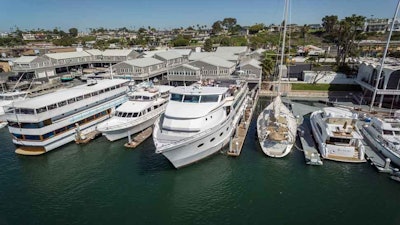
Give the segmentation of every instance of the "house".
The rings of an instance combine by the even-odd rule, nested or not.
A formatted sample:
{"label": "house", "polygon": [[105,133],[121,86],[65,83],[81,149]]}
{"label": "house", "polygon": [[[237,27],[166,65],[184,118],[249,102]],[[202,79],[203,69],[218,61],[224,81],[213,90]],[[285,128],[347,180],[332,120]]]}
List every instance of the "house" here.
{"label": "house", "polygon": [[107,49],[102,53],[104,62],[105,61],[112,62],[119,62],[134,59],[138,58],[141,54],[132,49]]}
{"label": "house", "polygon": [[131,75],[134,77],[146,78],[150,77],[154,74],[164,70],[166,70],[166,62],[160,60],[155,58],[136,58],[138,59],[134,59],[121,62],[113,66],[113,70],[118,74],[125,75]]}
{"label": "house", "polygon": [[240,71],[239,75],[243,75],[245,77],[252,77],[261,79],[262,71],[262,67],[260,66],[261,62],[257,60],[253,59],[250,59],[250,60],[243,62],[242,61],[239,65],[239,71]]}
{"label": "house", "polygon": [[179,65],[187,61],[183,56],[176,51],[164,51],[155,54],[154,57],[155,58],[160,60],[166,62],[166,66],[169,67]]}

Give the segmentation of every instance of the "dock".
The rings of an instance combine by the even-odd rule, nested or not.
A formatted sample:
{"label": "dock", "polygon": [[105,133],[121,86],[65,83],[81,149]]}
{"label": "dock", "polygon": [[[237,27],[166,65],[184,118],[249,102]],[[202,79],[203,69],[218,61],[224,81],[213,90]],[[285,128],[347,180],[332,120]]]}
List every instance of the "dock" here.
{"label": "dock", "polygon": [[298,120],[299,125],[298,130],[298,136],[302,145],[302,149],[304,154],[306,165],[323,165],[322,161],[315,142],[312,135],[312,130],[309,118],[304,118],[304,116],[320,109],[316,107],[306,105],[292,102],[291,106],[293,113]]}
{"label": "dock", "polygon": [[135,148],[152,135],[153,130],[152,127],[148,127],[148,128],[139,133],[132,139],[130,134],[128,134],[128,143],[125,143],[124,146],[128,148]]}
{"label": "dock", "polygon": [[231,137],[229,148],[228,152],[226,153],[230,156],[234,156],[236,157],[240,155],[250,124],[258,101],[259,95],[259,90],[255,90],[252,94],[244,111],[242,119],[240,120],[235,133],[233,137]]}
{"label": "dock", "polygon": [[85,134],[82,133],[78,134],[77,132],[75,139],[76,144],[84,144],[88,143],[92,140],[99,136],[101,133],[99,131],[95,130],[93,131],[91,131]]}

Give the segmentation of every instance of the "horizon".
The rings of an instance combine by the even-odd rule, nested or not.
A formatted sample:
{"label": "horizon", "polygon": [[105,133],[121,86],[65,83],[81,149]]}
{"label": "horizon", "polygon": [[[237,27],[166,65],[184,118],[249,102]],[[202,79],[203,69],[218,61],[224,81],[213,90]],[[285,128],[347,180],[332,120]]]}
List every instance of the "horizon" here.
{"label": "horizon", "polygon": [[[158,0],[147,0],[129,1],[125,0],[113,1],[101,0],[97,1],[93,0],[77,1],[79,0],[63,1],[46,0],[30,1],[16,0],[2,3],[4,9],[16,9],[17,11],[8,10],[0,15],[0,32],[9,32],[17,27],[21,30],[29,30],[40,29],[50,30],[57,28],[66,31],[70,28],[75,27],[81,32],[88,32],[90,28],[102,28],[112,29],[125,27],[131,30],[136,30],[142,27],[146,28],[150,26],[160,30],[201,25],[206,25],[209,29],[214,22],[229,17],[236,18],[239,25],[244,26],[250,26],[257,23],[272,24],[280,24],[283,19],[284,0],[272,0],[268,1],[256,0],[243,1],[237,0],[223,0],[215,2],[210,0],[194,1],[172,0],[168,1]],[[351,0],[338,0],[334,2],[327,0],[300,0],[291,2],[288,23],[301,25],[306,24],[321,24],[323,16],[330,15],[337,15],[340,19],[353,14],[361,15],[367,18],[392,18],[397,1],[393,0],[389,1],[367,0],[362,2]]]}

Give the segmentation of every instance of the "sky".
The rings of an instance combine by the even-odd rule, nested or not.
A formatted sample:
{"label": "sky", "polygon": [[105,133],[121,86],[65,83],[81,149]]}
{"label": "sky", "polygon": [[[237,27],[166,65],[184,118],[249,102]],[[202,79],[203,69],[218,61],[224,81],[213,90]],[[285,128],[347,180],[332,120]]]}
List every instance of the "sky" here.
{"label": "sky", "polygon": [[[243,26],[257,23],[272,24],[278,24],[283,20],[284,0],[160,0],[0,0],[1,5],[0,14],[0,31],[9,32],[11,28],[17,27],[22,30],[39,28],[52,29],[56,27],[66,30],[74,26],[80,31],[86,32],[90,28],[114,28],[125,27],[132,29],[151,26],[157,29],[168,29],[178,27],[186,27],[199,24],[210,26],[216,21],[228,17],[237,18],[237,23]],[[326,15],[337,15],[340,19],[353,14],[362,15],[368,18],[392,18],[397,4],[397,0],[291,0],[288,23],[307,24],[321,23],[321,19]]]}

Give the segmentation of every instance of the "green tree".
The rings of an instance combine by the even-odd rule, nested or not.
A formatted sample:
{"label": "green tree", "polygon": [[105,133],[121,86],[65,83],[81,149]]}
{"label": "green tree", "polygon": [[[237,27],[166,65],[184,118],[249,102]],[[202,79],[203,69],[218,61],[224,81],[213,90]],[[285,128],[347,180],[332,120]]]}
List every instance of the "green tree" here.
{"label": "green tree", "polygon": [[207,39],[204,44],[204,50],[207,52],[211,52],[212,50],[213,41],[211,39]]}
{"label": "green tree", "polygon": [[230,30],[235,24],[236,26],[237,21],[236,18],[232,18],[230,17],[228,18],[224,18],[222,22],[221,21],[221,25],[227,29],[228,30]]}
{"label": "green tree", "polygon": [[231,40],[229,37],[223,37],[220,42],[220,45],[223,46],[231,46],[232,45]]}
{"label": "green tree", "polygon": [[335,27],[338,23],[338,16],[334,15],[330,15],[329,17],[328,15],[322,18],[322,25],[327,33],[329,34],[333,32]]}
{"label": "green tree", "polygon": [[223,28],[221,22],[222,21],[216,21],[212,26],[212,33],[217,34],[223,30]]}
{"label": "green tree", "polygon": [[69,29],[69,33],[72,37],[76,37],[78,34],[78,29],[76,28],[71,28]]}
{"label": "green tree", "polygon": [[172,43],[174,47],[181,46],[188,46],[189,44],[190,43],[188,39],[185,39],[182,35],[178,35],[175,39],[172,40]]}
{"label": "green tree", "polygon": [[264,29],[265,25],[262,23],[258,24],[256,24],[249,27],[249,34],[255,34],[259,32],[259,31]]}
{"label": "green tree", "polygon": [[141,34],[146,32],[147,31],[144,27],[140,27],[142,28],[139,28],[138,33]]}
{"label": "green tree", "polygon": [[272,80],[273,76],[272,77],[274,70],[275,66],[275,62],[274,57],[273,57],[268,53],[270,52],[264,52],[264,53],[261,60],[262,73],[264,78],[262,79],[265,80]]}

